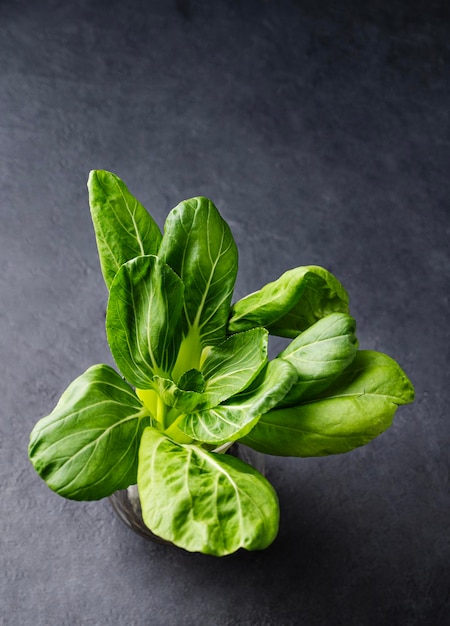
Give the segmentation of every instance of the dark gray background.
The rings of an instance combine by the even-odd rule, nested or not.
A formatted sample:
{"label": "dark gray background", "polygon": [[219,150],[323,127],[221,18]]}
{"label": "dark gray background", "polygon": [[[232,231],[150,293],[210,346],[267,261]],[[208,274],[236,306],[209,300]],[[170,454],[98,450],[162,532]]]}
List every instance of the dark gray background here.
{"label": "dark gray background", "polygon": [[[246,625],[441,625],[449,612],[449,315],[450,257],[449,250],[449,21],[444,2],[326,2],[307,0],[73,1],[0,1],[0,275],[1,623],[11,625]],[[393,427],[368,446],[342,456],[308,460],[267,458],[267,474],[279,493],[282,517],[279,537],[267,551],[214,559],[148,543],[120,524],[107,502],[71,503],[52,493],[33,471],[26,457],[29,433],[37,419],[50,412],[66,385],[91,364],[111,361],[104,333],[105,289],[99,269],[85,186],[90,168],[110,169],[119,175],[162,225],[168,211],[181,200],[198,194],[211,197],[230,224],[241,254],[236,299],[298,264],[320,264],[335,273],[348,289],[362,347],[385,351],[400,362],[416,386],[416,404],[400,409]]]}

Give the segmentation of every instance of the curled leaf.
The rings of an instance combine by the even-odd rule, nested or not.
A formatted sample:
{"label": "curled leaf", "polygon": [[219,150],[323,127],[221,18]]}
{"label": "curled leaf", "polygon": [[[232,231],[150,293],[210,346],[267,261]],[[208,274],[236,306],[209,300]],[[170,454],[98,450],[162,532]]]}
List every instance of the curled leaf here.
{"label": "curled leaf", "polygon": [[266,328],[271,334],[289,338],[293,338],[320,319],[333,312],[339,312],[348,313],[348,296],[343,286],[330,272],[318,266],[305,266],[289,270],[283,274],[275,281],[267,284],[259,290],[241,299],[233,305],[227,330],[232,333],[241,331],[260,326]]}
{"label": "curled leaf", "polygon": [[106,318],[107,337],[112,354],[120,370],[130,383],[141,389],[151,389],[153,375],[167,376],[176,359],[181,338],[177,330],[183,303],[183,283],[171,268],[156,256],[141,256],[122,265],[111,286]]}
{"label": "curled leaf", "polygon": [[278,357],[290,362],[295,368],[298,376],[296,382],[282,401],[283,406],[293,405],[305,400],[312,399],[332,383],[334,379],[349,366],[357,353],[358,343],[355,333],[355,321],[349,315],[342,313],[333,313],[319,320],[293,340],[287,348]]}

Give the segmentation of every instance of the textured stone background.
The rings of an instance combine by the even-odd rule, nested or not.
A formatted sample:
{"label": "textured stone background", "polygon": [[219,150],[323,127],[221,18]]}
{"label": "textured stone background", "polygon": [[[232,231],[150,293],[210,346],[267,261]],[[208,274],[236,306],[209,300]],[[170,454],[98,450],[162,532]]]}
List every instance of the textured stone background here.
{"label": "textured stone background", "polygon": [[[269,0],[107,1],[0,1],[0,450],[1,454],[0,623],[13,626],[131,625],[350,626],[443,624],[449,610],[449,307],[450,268],[449,171],[449,21],[445,2]],[[308,460],[267,458],[268,475],[280,496],[282,519],[278,540],[266,551],[216,559],[147,543],[120,524],[107,502],[73,503],[54,495],[33,471],[27,459],[28,434],[38,418],[48,413],[71,380],[94,362],[111,362],[104,333],[105,288],[99,270],[85,186],[90,168],[110,169],[120,175],[162,226],[167,212],[182,199],[199,194],[210,196],[230,223],[241,253],[237,298],[299,264],[321,264],[335,273],[348,289],[362,347],[385,351],[398,360],[416,385],[416,404],[401,409],[392,428],[366,447],[342,456]]]}

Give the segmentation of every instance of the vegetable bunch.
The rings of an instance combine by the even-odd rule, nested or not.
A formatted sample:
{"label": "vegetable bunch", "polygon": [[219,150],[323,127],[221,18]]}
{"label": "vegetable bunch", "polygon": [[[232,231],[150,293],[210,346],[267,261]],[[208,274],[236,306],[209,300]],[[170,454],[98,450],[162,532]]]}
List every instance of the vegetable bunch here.
{"label": "vegetable bunch", "polygon": [[[116,175],[105,171],[92,171],[87,184],[102,273],[109,291],[105,328],[111,351],[121,375],[108,365],[94,365],[71,383],[52,412],[36,424],[31,435],[28,457],[48,486],[60,495],[75,500],[96,500],[137,483],[145,523],[153,533],[187,550],[222,556],[241,549],[265,549],[274,539],[278,531],[279,509],[276,493],[265,477],[246,463],[221,451],[236,440],[266,454],[292,456],[319,456],[346,452],[368,442],[389,427],[398,405],[413,401],[413,387],[397,363],[381,352],[359,351],[346,291],[334,276],[319,266],[297,267],[232,305],[239,255],[230,229],[211,201],[200,196],[180,203],[169,214],[162,234],[152,217]],[[268,334],[291,338],[290,344],[276,358],[268,360]]]}

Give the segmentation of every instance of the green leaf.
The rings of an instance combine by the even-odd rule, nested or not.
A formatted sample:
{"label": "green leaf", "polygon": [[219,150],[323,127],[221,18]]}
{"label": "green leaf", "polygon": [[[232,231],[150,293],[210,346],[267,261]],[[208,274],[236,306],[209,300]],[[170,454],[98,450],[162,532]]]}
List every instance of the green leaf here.
{"label": "green leaf", "polygon": [[356,324],[353,318],[343,313],[333,313],[321,319],[311,326],[292,341],[278,357],[290,362],[295,368],[299,378],[283,400],[282,405],[292,405],[302,401],[316,398],[318,393],[330,385],[341,372],[348,367],[357,354],[358,343],[355,333]]}
{"label": "green leaf", "polygon": [[118,489],[123,489],[136,482],[139,443],[143,428],[149,424],[149,419],[134,392],[113,369],[106,365],[95,365],[73,381],[63,394],[52,413],[38,422],[31,433],[29,448],[29,457],[35,469],[52,490],[67,498],[77,500],[93,500],[109,496]]}
{"label": "green leaf", "polygon": [[201,369],[205,382],[203,394],[205,402],[204,408],[211,407],[216,405],[247,387],[258,374],[267,361],[268,332],[260,327],[252,330],[231,336],[220,345],[211,347],[208,351]]}
{"label": "green leaf", "polygon": [[106,328],[108,340],[112,354],[120,370],[130,383],[141,389],[151,389],[153,376],[158,375],[166,378],[177,357],[179,342],[181,338],[177,328],[183,304],[183,284],[171,268],[155,256],[142,256],[125,263],[118,272],[111,286],[106,318]]}
{"label": "green leaf", "polygon": [[356,447],[364,445],[380,434],[391,425],[397,406],[414,401],[414,391],[412,385],[398,364],[387,355],[371,351],[360,351],[352,363],[334,383],[324,391],[316,401],[305,402],[294,407],[271,411],[262,416],[252,431],[243,439],[243,443],[259,451],[270,454],[284,456],[321,456],[346,452]]}
{"label": "green leaf", "polygon": [[224,403],[209,409],[189,414],[178,424],[179,428],[193,439],[207,443],[217,443],[235,440],[245,435],[254,425],[262,414],[270,410],[281,401],[297,378],[296,370],[288,362],[276,359],[268,363],[268,364],[253,383],[245,391],[230,398]]}
{"label": "green leaf", "polygon": [[226,328],[234,285],[237,273],[238,257],[236,245],[228,225],[222,218],[213,203],[206,198],[198,197],[182,202],[169,213],[165,224],[164,233],[158,255],[166,261],[181,278],[185,286],[184,322],[183,330],[185,337],[191,333],[198,338],[201,346],[214,345],[223,341],[226,335]]}
{"label": "green leaf", "polygon": [[171,407],[178,409],[183,412],[187,412],[195,409],[203,400],[202,394],[196,391],[184,390],[178,387],[172,380],[160,377],[155,375],[152,381],[153,388],[165,404]]}
{"label": "green leaf", "polygon": [[205,384],[205,380],[203,374],[198,370],[194,368],[187,371],[181,376],[178,382],[178,386],[182,389],[188,391],[194,391],[200,393],[204,392]]}
{"label": "green leaf", "polygon": [[103,170],[95,170],[90,172],[88,183],[89,200],[102,272],[108,289],[122,264],[138,256],[156,254],[158,250],[162,236],[158,226],[144,207],[129,191],[121,179],[114,174]]}
{"label": "green leaf", "polygon": [[153,428],[147,428],[143,434],[139,454],[138,485],[144,522],[152,532],[186,550],[220,556],[232,553],[241,548],[256,550],[266,548],[274,539],[278,531],[279,511],[276,493],[264,477],[247,464],[229,455],[209,452],[198,446],[178,444]]}
{"label": "green leaf", "polygon": [[245,330],[258,326],[267,328],[272,335],[293,338],[323,317],[333,312],[339,312],[348,313],[348,296],[343,286],[332,274],[323,268],[316,266],[304,266],[287,271],[275,281],[267,284],[258,291],[247,296],[234,304],[232,308],[228,329],[231,333]]}

